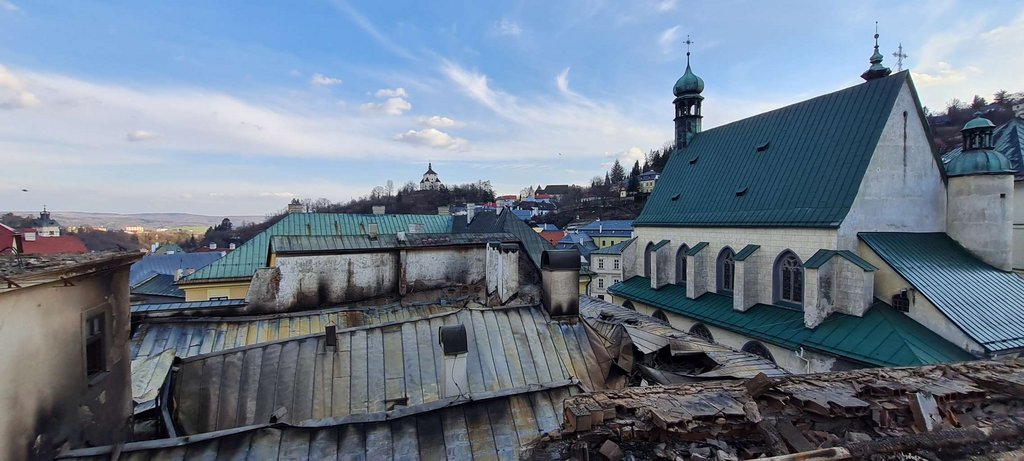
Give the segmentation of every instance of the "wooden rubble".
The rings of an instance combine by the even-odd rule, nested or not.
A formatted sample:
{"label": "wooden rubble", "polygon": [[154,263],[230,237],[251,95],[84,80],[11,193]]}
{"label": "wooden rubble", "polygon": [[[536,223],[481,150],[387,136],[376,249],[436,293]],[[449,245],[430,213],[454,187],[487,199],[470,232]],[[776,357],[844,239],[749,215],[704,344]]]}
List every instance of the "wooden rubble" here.
{"label": "wooden rubble", "polygon": [[564,419],[561,432],[545,436],[527,453],[530,459],[616,459],[725,460],[771,457],[781,460],[879,459],[903,453],[927,453],[933,459],[960,459],[973,454],[997,453],[1021,447],[1024,433],[1024,358],[1004,361],[970,362],[949,365],[888,369],[872,369],[770,378],[762,375],[743,381],[707,381],[681,385],[637,387],[574,396],[563,403]]}

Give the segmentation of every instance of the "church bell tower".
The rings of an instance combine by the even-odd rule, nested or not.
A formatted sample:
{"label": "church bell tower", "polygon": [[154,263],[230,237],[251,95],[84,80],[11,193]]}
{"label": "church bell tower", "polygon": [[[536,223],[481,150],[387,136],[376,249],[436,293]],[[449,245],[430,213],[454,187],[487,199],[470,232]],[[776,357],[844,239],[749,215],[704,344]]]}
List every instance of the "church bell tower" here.
{"label": "church bell tower", "polygon": [[693,136],[701,131],[701,106],[704,98],[700,95],[704,88],[704,81],[692,72],[690,65],[690,54],[689,47],[692,43],[688,37],[686,42],[687,46],[687,63],[684,75],[678,79],[673,88],[675,112],[675,143],[677,149],[688,146]]}

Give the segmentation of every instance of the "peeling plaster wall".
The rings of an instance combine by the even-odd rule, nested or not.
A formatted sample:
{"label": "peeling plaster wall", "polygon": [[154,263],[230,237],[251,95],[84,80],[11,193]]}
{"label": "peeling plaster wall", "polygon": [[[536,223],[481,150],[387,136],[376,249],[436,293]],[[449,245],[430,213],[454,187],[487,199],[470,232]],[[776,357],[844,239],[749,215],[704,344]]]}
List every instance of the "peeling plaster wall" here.
{"label": "peeling plaster wall", "polygon": [[1016,270],[1024,270],[1024,181],[1019,181],[1014,183],[1014,199],[1013,203],[1014,209],[1012,243],[1013,241],[1013,268]]}
{"label": "peeling plaster wall", "polygon": [[[120,269],[92,274],[72,279],[73,286],[64,286],[59,282],[16,290],[0,295],[0,349],[5,352],[0,364],[0,403],[4,412],[0,420],[0,459],[9,460],[31,459],[52,459],[56,449],[66,442],[72,447],[108,445],[125,441],[129,432],[128,421],[132,413],[129,349],[130,322],[129,305],[129,265]],[[85,318],[102,311],[107,313],[107,371],[94,377],[91,386],[86,377],[84,331]]]}
{"label": "peeling plaster wall", "polygon": [[403,264],[405,276],[404,280],[412,291],[456,285],[474,284],[485,280],[486,268],[486,250],[484,245],[471,247],[406,250],[407,257]]}
{"label": "peeling plaster wall", "polygon": [[284,311],[294,307],[307,308],[329,303],[341,303],[397,293],[398,289],[398,252],[369,253],[336,255],[282,256],[277,257],[277,269],[280,273],[276,302],[277,309]]}
{"label": "peeling plaster wall", "polygon": [[904,84],[889,116],[850,210],[840,226],[838,249],[856,250],[858,243],[857,232],[945,232],[946,193],[938,163],[933,155],[926,131],[920,118],[909,86]]}

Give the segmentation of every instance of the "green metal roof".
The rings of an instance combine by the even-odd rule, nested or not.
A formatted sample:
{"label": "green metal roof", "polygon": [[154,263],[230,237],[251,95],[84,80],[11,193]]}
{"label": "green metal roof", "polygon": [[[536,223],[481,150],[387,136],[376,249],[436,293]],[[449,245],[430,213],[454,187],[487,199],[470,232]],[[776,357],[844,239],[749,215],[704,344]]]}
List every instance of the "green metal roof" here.
{"label": "green metal roof", "polygon": [[155,274],[147,280],[131,288],[131,294],[136,295],[143,295],[168,297],[185,298],[185,293],[175,285],[174,275],[159,274]]}
{"label": "green metal roof", "polygon": [[541,256],[543,252],[554,248],[551,244],[524,222],[519,219],[512,213],[506,211],[499,214],[490,211],[476,213],[472,222],[467,223],[464,215],[456,216],[453,221],[452,232],[458,234],[470,232],[475,233],[502,232],[514,235],[518,240],[537,269],[541,268]]}
{"label": "green metal roof", "polygon": [[734,259],[736,261],[743,261],[749,257],[760,248],[760,245],[748,244],[737,253],[735,254]]}
{"label": "green metal roof", "polygon": [[972,149],[958,156],[946,165],[946,174],[951,177],[980,174],[1011,174],[1015,173],[1008,159],[1002,154],[997,151],[989,149]]}
{"label": "green metal roof", "polygon": [[848,250],[835,250],[819,249],[816,253],[803,264],[803,268],[814,269],[818,269],[833,257],[838,256],[842,257],[859,267],[865,271],[870,272],[876,271],[878,269],[866,261],[858,255]]}
{"label": "green metal roof", "polygon": [[839,91],[698,133],[689,146],[674,153],[635,225],[640,226],[838,227],[848,213],[900,89],[907,83],[914,92],[909,72],[904,71],[888,77],[876,79]]}
{"label": "green metal roof", "polygon": [[805,328],[803,312],[773,305],[757,304],[743,312],[734,310],[732,297],[709,292],[694,300],[687,299],[685,285],[669,284],[657,290],[651,289],[649,278],[637,276],[609,287],[608,291],[618,296],[691,318],[701,322],[794,350],[800,347],[822,351],[854,361],[877,366],[906,366],[952,362],[970,360],[974,357],[883,302],[877,300],[862,318],[843,314],[833,314],[815,329]]}
{"label": "green metal roof", "polygon": [[592,251],[590,254],[609,255],[620,255],[631,244],[636,241],[636,238],[633,238],[607,247]]}
{"label": "green metal roof", "polygon": [[966,123],[962,130],[970,130],[980,128],[988,128],[995,127],[994,123],[988,119],[982,116],[981,112],[975,113],[975,117]]}
{"label": "green metal roof", "polygon": [[422,224],[424,233],[450,233],[452,220],[451,216],[431,215],[382,215],[360,214],[306,213],[293,213],[238,247],[224,257],[184,278],[181,283],[192,283],[223,280],[243,280],[251,278],[256,270],[266,266],[271,237],[275,235],[355,235],[367,233],[370,223],[377,223],[379,234],[386,235],[409,231],[409,224]]}
{"label": "green metal roof", "polygon": [[911,284],[966,334],[988,350],[994,352],[1024,348],[1024,279],[1012,272],[1004,272],[981,261],[944,233],[862,233],[858,236],[901,276]]}
{"label": "green metal roof", "polygon": [[[1003,154],[1010,163],[1010,167],[1015,173],[1015,181],[1024,181],[1024,119],[1015,117],[993,130],[993,150]],[[943,155],[943,162],[948,164],[963,154],[962,145],[949,151]]]}
{"label": "green metal roof", "polygon": [[688,256],[695,256],[699,254],[702,249],[706,248],[709,244],[709,242],[700,242],[689,249],[686,254]]}
{"label": "green metal roof", "polygon": [[670,243],[670,241],[666,239],[664,239],[653,245],[650,249],[651,251],[655,251],[661,248]]}
{"label": "green metal roof", "polygon": [[692,72],[690,64],[688,62],[683,76],[678,79],[673,88],[673,94],[678,97],[686,95],[699,95],[704,89],[704,80]]}

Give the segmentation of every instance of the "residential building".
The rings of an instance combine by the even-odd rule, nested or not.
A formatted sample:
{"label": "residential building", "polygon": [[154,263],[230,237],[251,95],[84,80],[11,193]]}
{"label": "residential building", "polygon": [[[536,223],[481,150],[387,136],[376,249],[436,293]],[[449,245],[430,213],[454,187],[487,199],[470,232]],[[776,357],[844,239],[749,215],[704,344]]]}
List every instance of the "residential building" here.
{"label": "residential building", "polygon": [[640,174],[638,178],[639,182],[639,186],[640,192],[648,194],[653,192],[656,183],[660,176],[658,172],[652,170],[648,170]]}
{"label": "residential building", "polygon": [[419,190],[434,190],[432,191],[440,190],[442,184],[438,177],[438,175],[432,168],[432,164],[428,162],[428,170],[423,175],[420,183]]}
{"label": "residential building", "polygon": [[185,301],[185,293],[177,286],[177,282],[183,277],[187,276],[221,258],[224,254],[217,252],[210,252],[188,253],[170,250],[163,254],[150,253],[146,255],[132,266],[130,280],[132,302],[148,303]]}
{"label": "residential building", "polygon": [[442,233],[451,231],[452,216],[428,215],[375,215],[316,213],[292,213],[215,262],[178,281],[178,286],[185,292],[187,301],[218,299],[245,299],[251,280],[256,270],[267,266],[271,238],[276,235],[337,236],[346,235],[365,235],[376,234],[395,235],[399,232],[416,233]]}
{"label": "residential building", "polygon": [[143,226],[125,226],[123,229],[124,233],[139,234],[146,232]]}
{"label": "residential building", "polygon": [[154,243],[151,247],[150,255],[151,254],[159,255],[168,254],[185,253],[185,250],[178,245],[173,243],[162,244],[158,244]]}
{"label": "residential building", "polygon": [[567,232],[563,238],[555,246],[556,249],[573,249],[579,252],[582,264],[588,265],[590,260],[589,256],[591,252],[598,249],[598,247],[592,238],[588,234],[575,232]]}
{"label": "residential building", "polygon": [[44,208],[43,211],[39,213],[39,218],[32,221],[30,227],[21,230],[24,233],[34,232],[39,237],[56,237],[61,235],[59,223],[51,218],[51,213]]}
{"label": "residential building", "polygon": [[634,238],[606,247],[595,250],[590,253],[590,269],[594,274],[594,281],[591,285],[591,293],[587,294],[602,300],[610,300],[611,296],[607,293],[608,288],[626,279],[626,263],[622,258],[627,257],[632,257],[636,254],[631,247],[637,239]]}
{"label": "residential building", "polygon": [[0,364],[0,397],[5,413],[0,420],[0,458],[11,460],[52,459],[61,449],[116,444],[129,440],[131,433],[128,423],[132,414],[132,398],[129,362],[129,266],[142,255],[138,253],[94,253],[85,255],[55,257],[25,256],[18,258],[0,258],[0,273],[5,281],[0,288],[0,349],[5,352]]}
{"label": "residential building", "polygon": [[708,130],[701,131],[702,81],[688,66],[674,87],[677,148],[634,226],[637,239],[626,280],[609,288],[615,302],[667,318],[674,326],[771,359],[791,372],[815,372],[862,367],[941,363],[1024,351],[1024,279],[1010,273],[1013,175],[1006,157],[992,149],[992,124],[979,116],[964,127],[964,153],[944,166],[932,145],[910,72],[890,74],[876,46],[862,84]]}
{"label": "residential building", "polygon": [[579,227],[576,232],[587,234],[598,248],[603,248],[623,242],[633,237],[633,220],[601,220],[599,219]]}
{"label": "residential building", "polygon": [[[1013,269],[1019,272],[1024,272],[1024,118],[1016,117],[993,129],[992,138],[992,149],[1004,156],[1010,162],[1010,168],[1014,171],[1013,218],[1013,233],[1012,237],[1013,247],[1013,258],[1012,265]],[[946,166],[964,153],[963,146],[959,146],[943,154],[943,162]]]}

